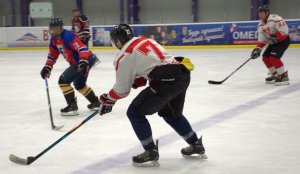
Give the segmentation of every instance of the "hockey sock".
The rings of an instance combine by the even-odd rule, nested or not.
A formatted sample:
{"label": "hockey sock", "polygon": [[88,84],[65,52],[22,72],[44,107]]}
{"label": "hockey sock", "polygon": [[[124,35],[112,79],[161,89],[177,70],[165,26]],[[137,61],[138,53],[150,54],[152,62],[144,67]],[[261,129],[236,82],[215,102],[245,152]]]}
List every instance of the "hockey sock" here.
{"label": "hockey sock", "polygon": [[85,85],[82,89],[75,89],[82,94],[82,95],[86,97],[89,102],[92,103],[98,102],[98,99],[94,92],[89,86]]}
{"label": "hockey sock", "polygon": [[180,135],[188,144],[192,144],[196,142],[198,139],[197,135],[196,134],[192,129],[190,124],[186,118],[182,115],[181,117],[177,118],[175,118],[171,116],[163,117],[164,120]]}
{"label": "hockey sock", "polygon": [[270,60],[273,65],[275,68],[277,72],[277,74],[282,75],[284,72],[285,74],[285,69],[283,63],[279,58],[272,56],[270,56]]}
{"label": "hockey sock", "polygon": [[59,84],[60,87],[65,97],[66,101],[68,104],[68,105],[74,102],[75,100],[75,94],[74,89],[69,85],[71,84]]}
{"label": "hockey sock", "polygon": [[151,127],[145,115],[140,115],[137,113],[136,113],[134,109],[130,106],[127,111],[127,115],[136,134],[142,145],[145,150],[149,150],[153,149],[155,145],[152,136],[152,132]]}
{"label": "hockey sock", "polygon": [[268,69],[271,75],[276,73],[276,69],[275,68],[271,62],[270,57],[264,56],[263,55],[263,59],[262,59],[265,65]]}

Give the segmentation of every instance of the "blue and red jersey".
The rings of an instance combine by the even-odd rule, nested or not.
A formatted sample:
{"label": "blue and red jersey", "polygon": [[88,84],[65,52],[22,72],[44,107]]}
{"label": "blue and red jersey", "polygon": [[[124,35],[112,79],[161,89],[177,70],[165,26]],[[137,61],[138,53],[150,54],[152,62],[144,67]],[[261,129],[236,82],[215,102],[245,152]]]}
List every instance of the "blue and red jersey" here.
{"label": "blue and red jersey", "polygon": [[91,53],[88,49],[85,44],[83,44],[79,37],[71,31],[64,29],[60,37],[52,36],[50,40],[49,50],[48,57],[46,62],[46,66],[47,65],[52,67],[56,62],[56,61],[61,53],[65,59],[70,65],[74,64],[78,64],[80,60],[84,60],[88,61],[88,57],[89,57]]}

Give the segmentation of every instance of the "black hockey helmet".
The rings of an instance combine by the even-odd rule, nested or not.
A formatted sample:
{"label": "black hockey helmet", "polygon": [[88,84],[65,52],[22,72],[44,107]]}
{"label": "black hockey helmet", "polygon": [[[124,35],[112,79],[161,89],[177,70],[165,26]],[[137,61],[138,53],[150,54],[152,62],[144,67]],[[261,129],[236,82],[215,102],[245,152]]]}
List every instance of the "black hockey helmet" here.
{"label": "black hockey helmet", "polygon": [[63,22],[62,18],[58,17],[54,17],[50,20],[49,25],[49,27],[61,26],[62,27],[63,26]]}
{"label": "black hockey helmet", "polygon": [[115,44],[118,39],[123,45],[134,37],[133,32],[130,26],[126,24],[120,24],[115,26],[114,26],[110,34],[111,39],[114,43]]}
{"label": "black hockey helmet", "polygon": [[266,5],[261,6],[259,7],[258,12],[269,12],[269,7]]}
{"label": "black hockey helmet", "polygon": [[80,11],[79,8],[75,7],[76,8],[73,8],[72,12],[75,12]]}

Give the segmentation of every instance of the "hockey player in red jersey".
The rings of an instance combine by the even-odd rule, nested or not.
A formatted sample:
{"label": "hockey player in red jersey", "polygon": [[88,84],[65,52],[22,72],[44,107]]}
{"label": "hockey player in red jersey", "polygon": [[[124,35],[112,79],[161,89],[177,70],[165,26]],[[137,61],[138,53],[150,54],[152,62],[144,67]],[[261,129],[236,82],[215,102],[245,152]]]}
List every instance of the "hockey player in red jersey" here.
{"label": "hockey player in red jersey", "polygon": [[79,9],[78,8],[74,8],[72,12],[73,12],[72,25],[72,31],[76,33],[82,42],[88,47],[88,43],[91,37],[90,32],[89,24],[89,20],[88,17],[80,13]]}
{"label": "hockey player in red jersey", "polygon": [[[89,47],[89,41],[91,37],[90,32],[89,24],[89,20],[88,17],[80,13],[79,9],[77,8],[75,8],[71,11],[73,12],[73,17],[71,22],[72,24],[72,31],[77,34],[81,41],[88,47]],[[95,65],[99,63],[100,63],[100,61],[98,57],[94,54],[92,53],[93,58],[95,62]]]}
{"label": "hockey player in red jersey", "polygon": [[261,6],[258,11],[259,17],[261,21],[258,26],[258,41],[256,47],[252,52],[251,56],[254,60],[259,57],[263,47],[268,44],[268,46],[264,52],[262,60],[269,71],[270,76],[265,79],[267,84],[274,84],[278,86],[283,85],[289,85],[289,80],[288,73],[281,59],[284,53],[290,44],[289,31],[288,27],[283,18],[275,14],[270,14],[268,6]]}
{"label": "hockey player in red jersey", "polygon": [[88,76],[90,68],[94,65],[94,60],[92,55],[88,48],[81,41],[77,36],[77,35],[70,31],[63,28],[63,19],[55,17],[50,20],[49,26],[49,30],[52,36],[50,40],[49,51],[46,63],[45,64],[41,71],[41,75],[43,79],[49,78],[51,71],[59,56],[61,54],[70,65],[61,75],[58,82],[61,89],[68,105],[65,108],[61,109],[61,115],[66,116],[68,115],[73,116],[78,115],[78,108],[74,90],[70,84],[73,83],[75,89],[87,98],[90,103],[87,107],[91,110],[95,110],[99,108],[100,104],[98,98],[90,87],[86,83]]}
{"label": "hockey player in red jersey", "polygon": [[158,150],[158,139],[155,143],[152,137],[151,128],[146,116],[157,113],[191,146],[181,149],[182,156],[192,158],[195,156],[199,158],[206,158],[205,151],[202,142],[202,137],[198,138],[187,119],[182,115],[184,104],[186,91],[190,82],[190,72],[193,68],[193,65],[188,58],[171,56],[161,45],[151,39],[133,36],[132,30],[127,24],[121,24],[114,27],[111,33],[111,39],[113,44],[120,50],[114,61],[114,65],[116,73],[116,81],[109,93],[105,93],[100,96],[100,107],[99,111],[101,115],[111,112],[114,104],[119,100],[129,95],[131,88],[135,88],[146,85],[149,80],[149,86],[141,91],[131,103],[127,111],[127,115],[137,136],[145,151],[133,157],[133,165],[140,166],[158,166],[159,153]]}

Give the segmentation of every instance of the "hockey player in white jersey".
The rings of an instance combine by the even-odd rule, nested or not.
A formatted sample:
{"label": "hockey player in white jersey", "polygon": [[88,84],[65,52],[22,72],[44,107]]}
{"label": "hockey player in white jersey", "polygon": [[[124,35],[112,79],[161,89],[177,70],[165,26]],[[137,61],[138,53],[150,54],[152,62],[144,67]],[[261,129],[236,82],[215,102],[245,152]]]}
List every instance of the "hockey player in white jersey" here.
{"label": "hockey player in white jersey", "polygon": [[130,92],[131,88],[144,87],[149,80],[149,86],[142,90],[131,103],[127,111],[127,115],[135,132],[145,151],[133,157],[133,165],[138,166],[158,166],[159,153],[158,150],[158,141],[154,142],[150,125],[145,115],[151,115],[157,112],[190,146],[182,149],[181,152],[184,157],[196,158],[206,158],[205,151],[202,142],[202,135],[199,139],[188,121],[182,113],[184,105],[186,91],[190,82],[190,72],[193,68],[193,65],[188,58],[180,57],[174,57],[168,54],[164,48],[152,39],[140,37],[134,37],[132,30],[127,24],[121,24],[114,27],[111,33],[111,38],[112,42],[120,51],[117,55],[114,61],[114,65],[116,73],[116,81],[109,93],[102,94],[100,97],[101,106],[99,111],[101,115],[111,112],[113,106],[118,100],[127,96]]}
{"label": "hockey player in white jersey", "polygon": [[258,41],[256,47],[252,52],[251,56],[254,60],[259,57],[263,47],[268,44],[268,46],[264,52],[262,60],[269,71],[270,76],[265,79],[267,84],[284,85],[289,85],[289,79],[287,70],[285,70],[285,66],[281,60],[281,58],[288,47],[290,43],[290,39],[288,35],[289,31],[288,27],[283,18],[275,14],[270,14],[268,6],[261,6],[258,11],[259,17],[261,21],[258,26]]}

